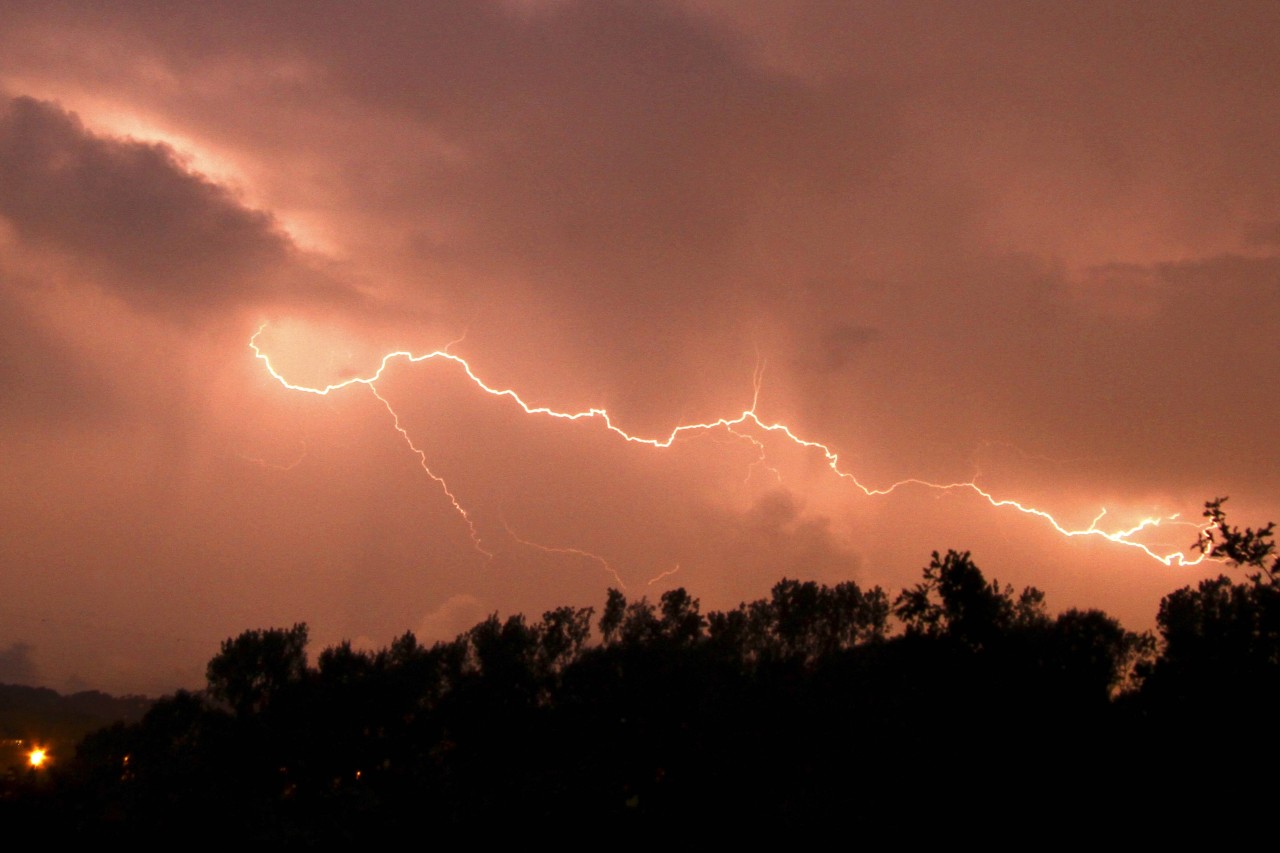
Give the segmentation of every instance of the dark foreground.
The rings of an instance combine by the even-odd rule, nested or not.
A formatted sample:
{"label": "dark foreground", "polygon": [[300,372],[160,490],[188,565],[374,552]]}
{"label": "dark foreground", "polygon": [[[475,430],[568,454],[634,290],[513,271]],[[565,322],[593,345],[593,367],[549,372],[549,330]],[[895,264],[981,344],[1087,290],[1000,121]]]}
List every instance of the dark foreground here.
{"label": "dark foreground", "polygon": [[1074,610],[1050,617],[1035,589],[1016,593],[986,580],[965,554],[935,555],[920,584],[891,600],[882,590],[782,581],[766,599],[708,615],[681,589],[664,594],[657,606],[612,592],[598,621],[591,609],[559,608],[537,622],[493,616],[451,642],[424,648],[408,633],[374,654],[333,646],[307,664],[305,626],[248,632],[228,642],[208,666],[208,690],[162,698],[139,723],[115,725],[84,738],[73,759],[9,776],[0,805],[3,826],[48,837],[170,841],[180,837],[307,846],[424,837],[608,833],[582,837],[594,844],[689,843],[696,837],[836,831],[847,841],[972,837],[1023,844],[1065,837],[1147,839],[1269,827],[1271,786],[1254,781],[1279,765],[1273,717],[1280,696],[1280,592],[1270,547],[1269,532],[1224,529],[1214,547],[1246,572],[1178,591],[1161,602],[1158,638],[1130,633],[1103,612]]}

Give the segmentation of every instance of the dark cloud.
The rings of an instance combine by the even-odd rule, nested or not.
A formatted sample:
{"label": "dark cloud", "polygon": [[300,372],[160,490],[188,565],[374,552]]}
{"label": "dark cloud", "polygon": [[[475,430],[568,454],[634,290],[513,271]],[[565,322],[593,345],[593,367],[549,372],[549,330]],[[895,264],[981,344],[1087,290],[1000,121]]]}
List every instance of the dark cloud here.
{"label": "dark cloud", "polygon": [[135,307],[184,317],[289,294],[322,301],[332,298],[336,289],[316,276],[304,283],[291,245],[269,214],[245,208],[224,188],[195,173],[166,145],[98,136],[87,131],[77,116],[50,103],[22,96],[9,101],[0,118],[0,211],[19,240],[78,259],[117,295]]}
{"label": "dark cloud", "polygon": [[816,368],[829,372],[836,372],[845,368],[879,337],[879,332],[872,327],[850,323],[839,323],[826,331],[818,342],[816,356],[814,360]]}
{"label": "dark cloud", "polygon": [[33,647],[29,644],[21,641],[10,644],[7,648],[0,650],[0,683],[34,685],[38,683],[38,670],[32,657]]}

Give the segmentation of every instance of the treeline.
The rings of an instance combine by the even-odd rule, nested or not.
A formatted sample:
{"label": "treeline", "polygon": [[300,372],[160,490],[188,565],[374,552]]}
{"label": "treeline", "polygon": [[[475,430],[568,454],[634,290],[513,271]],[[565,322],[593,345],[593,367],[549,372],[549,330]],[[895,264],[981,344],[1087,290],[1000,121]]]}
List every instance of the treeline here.
{"label": "treeline", "polygon": [[51,689],[12,684],[0,684],[0,771],[26,762],[26,754],[35,743],[50,747],[57,753],[70,754],[78,742],[87,734],[117,721],[137,722],[151,706],[152,700],[139,696],[116,697],[97,691],[82,691],[64,696]]}
{"label": "treeline", "polygon": [[45,788],[9,802],[10,815],[48,820],[76,835],[168,838],[197,828],[205,836],[299,844],[369,843],[427,831],[626,830],[659,839],[672,829],[692,825],[806,831],[837,827],[865,839],[963,833],[1150,831],[1162,820],[1205,821],[1238,803],[1241,776],[1278,757],[1266,728],[1280,691],[1280,594],[1270,530],[1231,529],[1215,501],[1216,523],[1203,547],[1249,572],[1238,582],[1224,576],[1169,595],[1160,606],[1157,637],[1132,633],[1100,610],[1071,610],[1051,617],[1037,589],[1013,590],[986,579],[967,553],[935,553],[919,584],[891,598],[883,589],[782,580],[767,598],[709,614],[683,588],[667,592],[655,603],[610,590],[602,610],[559,607],[536,620],[490,617],[450,642],[424,646],[409,632],[376,653],[334,646],[307,662],[307,626],[247,632],[227,641],[207,669],[207,690],[160,699],[140,722],[91,734]]}

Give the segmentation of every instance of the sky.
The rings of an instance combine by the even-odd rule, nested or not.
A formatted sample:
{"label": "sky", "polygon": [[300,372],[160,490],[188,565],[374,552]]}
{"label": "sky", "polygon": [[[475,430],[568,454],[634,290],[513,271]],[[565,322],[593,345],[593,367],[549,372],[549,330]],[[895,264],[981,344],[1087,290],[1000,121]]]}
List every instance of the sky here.
{"label": "sky", "polygon": [[968,550],[990,579],[1045,590],[1050,610],[1099,606],[1137,630],[1151,628],[1161,596],[1224,568],[1191,562],[1205,500],[1229,495],[1228,517],[1254,526],[1280,517],[1276,458],[1280,309],[1280,5],[1266,3],[596,2],[97,4],[0,2],[0,681],[155,694],[198,685],[221,641],[246,629],[309,623],[314,650],[343,640],[374,648],[411,629],[424,641],[449,638],[488,615],[601,604],[610,585],[637,599],[682,585],[712,610],[763,596],[782,577],[899,589],[917,581],[933,550]]}

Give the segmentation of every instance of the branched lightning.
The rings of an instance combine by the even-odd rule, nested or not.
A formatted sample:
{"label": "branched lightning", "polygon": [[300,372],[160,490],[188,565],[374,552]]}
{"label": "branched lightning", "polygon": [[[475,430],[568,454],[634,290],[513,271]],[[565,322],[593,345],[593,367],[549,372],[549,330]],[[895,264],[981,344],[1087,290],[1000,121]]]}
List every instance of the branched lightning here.
{"label": "branched lightning", "polygon": [[[778,484],[782,484],[782,476],[778,469],[768,464],[767,457],[767,451],[764,443],[753,436],[737,431],[730,425],[726,431],[740,439],[745,440],[753,445],[758,453],[758,459],[749,467],[743,483],[749,482],[753,471],[758,467],[763,468],[773,474]],[[757,351],[757,364],[752,377],[753,394],[751,407],[746,411],[754,412],[758,406],[759,399],[762,388],[766,362],[762,360]]]}
{"label": "branched lightning", "polygon": [[[1149,517],[1127,528],[1108,530],[1098,526],[1108,512],[1104,506],[1084,529],[1067,527],[1046,511],[1009,498],[1001,498],[977,484],[976,480],[939,483],[910,477],[880,488],[868,486],[842,467],[839,454],[828,445],[799,436],[785,423],[768,421],[758,414],[764,367],[758,366],[753,376],[753,396],[750,406],[737,414],[703,422],[676,425],[666,436],[652,437],[631,434],[616,423],[606,409],[594,407],[575,412],[564,412],[527,402],[514,390],[493,387],[481,379],[465,359],[449,351],[449,347],[421,354],[401,350],[385,354],[372,375],[356,377],[318,387],[294,384],[277,371],[256,341],[266,327],[265,323],[250,339],[249,346],[271,376],[288,390],[323,396],[357,385],[367,385],[392,416],[395,426],[428,475],[439,484],[468,526],[477,550],[491,558],[492,553],[484,548],[470,515],[441,477],[430,471],[425,454],[410,438],[393,407],[374,387],[392,362],[400,360],[413,365],[433,360],[447,361],[461,370],[474,385],[486,394],[510,400],[528,415],[539,415],[566,421],[595,420],[625,441],[663,450],[685,436],[721,430],[752,444],[760,454],[756,464],[778,473],[766,464],[766,447],[759,434],[774,435],[821,455],[830,471],[869,497],[885,496],[909,485],[940,492],[969,492],[988,502],[995,509],[1010,509],[1042,520],[1066,538],[1097,537],[1123,547],[1135,549],[1166,566],[1195,566],[1209,557],[1203,553],[1193,557],[1177,549],[1162,553],[1135,538],[1140,532],[1163,526],[1189,527],[1202,537],[1209,525],[1180,520],[1178,515]],[[570,554],[598,560],[617,577],[617,573],[602,557],[575,549],[560,549],[520,540],[512,534],[516,541],[551,552]]]}
{"label": "branched lightning", "polygon": [[438,484],[451,502],[453,507],[468,526],[470,537],[476,550],[490,559],[495,555],[485,548],[469,512],[458,500],[446,481],[431,470],[427,462],[425,451],[416,446],[406,429],[401,425],[399,416],[390,403],[380,394],[372,383],[367,384],[373,394],[385,407],[392,417],[394,428],[400,433],[409,449],[418,457],[421,469]]}
{"label": "branched lightning", "polygon": [[602,566],[617,582],[622,591],[626,591],[626,585],[617,571],[607,559],[597,554],[582,549],[567,547],[550,546],[524,539],[517,535],[504,520],[504,527],[509,536],[517,543],[546,553],[578,557],[595,562]]}

